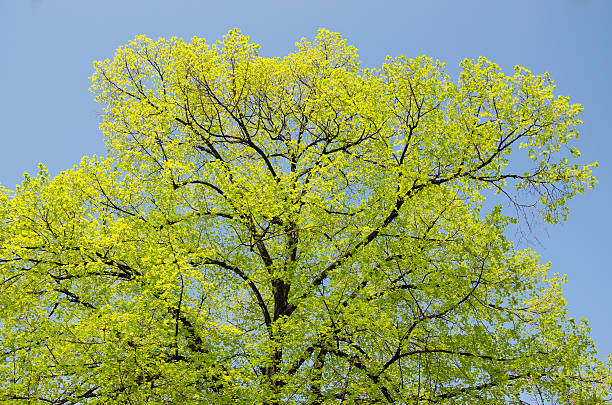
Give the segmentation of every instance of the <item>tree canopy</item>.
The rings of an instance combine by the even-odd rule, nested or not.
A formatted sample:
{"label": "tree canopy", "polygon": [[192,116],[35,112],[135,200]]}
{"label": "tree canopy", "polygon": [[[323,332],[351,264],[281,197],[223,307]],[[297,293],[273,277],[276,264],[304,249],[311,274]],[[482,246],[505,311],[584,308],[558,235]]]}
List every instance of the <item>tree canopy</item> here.
{"label": "tree canopy", "polygon": [[[574,146],[581,107],[555,95],[551,79],[518,66],[510,76],[485,58],[461,61],[457,80],[452,80],[442,63],[427,57],[389,57],[380,69],[362,69],[356,51],[341,36],[321,29],[313,41],[301,40],[295,52],[282,58],[263,58],[250,40],[235,29],[214,45],[196,37],[189,43],[177,38],[153,40],[140,36],[117,50],[113,59],[95,63],[92,89],[103,108],[101,128],[106,140],[107,156],[85,157],[78,166],[51,178],[42,165],[38,176],[25,175],[22,185],[0,193],[0,400],[15,403],[89,404],[194,403],[335,404],[339,403],[474,404],[562,402],[604,403],[611,387],[609,368],[599,360],[586,323],[569,318],[562,294],[563,276],[554,275],[530,248],[518,249],[506,235],[507,227],[534,214],[552,224],[567,216],[566,201],[596,184],[590,166],[576,163],[580,153]],[[495,194],[508,201],[515,211],[488,203]]]}

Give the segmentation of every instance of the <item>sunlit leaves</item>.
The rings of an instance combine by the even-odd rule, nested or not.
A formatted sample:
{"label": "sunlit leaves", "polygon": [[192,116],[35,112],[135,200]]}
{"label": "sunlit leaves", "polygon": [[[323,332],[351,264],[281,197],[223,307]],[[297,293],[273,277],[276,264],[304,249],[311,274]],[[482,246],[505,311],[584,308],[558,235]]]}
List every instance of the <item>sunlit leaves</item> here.
{"label": "sunlit leaves", "polygon": [[[532,392],[557,399],[605,397],[611,375],[597,359],[585,325],[568,320],[561,292],[563,277],[552,277],[533,251],[516,249],[503,232],[531,209],[552,223],[567,215],[566,201],[596,184],[589,165],[578,164],[579,151],[573,145],[581,107],[555,95],[551,78],[517,67],[510,76],[485,58],[463,61],[457,83],[451,81],[444,64],[424,56],[388,58],[380,69],[362,69],[356,51],[339,35],[322,29],[314,40],[301,39],[295,52],[283,58],[264,58],[246,36],[233,29],[217,43],[136,37],[108,60],[95,63],[92,88],[104,110],[101,125],[109,156],[84,158],[80,165],[51,179],[42,166],[38,176],[26,175],[18,189],[0,193],[1,354],[0,383],[4,400],[85,403],[505,403]],[[518,213],[512,216],[497,206],[487,211],[482,206],[489,189],[505,197]]]}

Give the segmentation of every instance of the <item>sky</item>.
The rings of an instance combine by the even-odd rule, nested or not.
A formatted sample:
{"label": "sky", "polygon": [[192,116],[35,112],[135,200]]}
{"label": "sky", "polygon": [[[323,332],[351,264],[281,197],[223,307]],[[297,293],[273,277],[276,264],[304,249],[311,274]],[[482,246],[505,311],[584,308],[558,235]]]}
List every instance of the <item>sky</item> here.
{"label": "sky", "polygon": [[557,93],[584,107],[579,141],[575,144],[582,152],[582,163],[600,162],[595,174],[600,181],[596,189],[570,201],[570,219],[559,225],[534,228],[533,247],[545,261],[551,261],[551,271],[568,275],[564,293],[572,318],[588,318],[602,359],[612,351],[612,273],[611,269],[612,191],[612,82],[610,78],[612,57],[612,1],[604,0],[464,0],[343,1],[338,0],[280,1],[113,0],[95,1],[71,0],[0,0],[0,37],[4,39],[0,52],[0,184],[10,189],[20,182],[24,171],[35,173],[38,162],[44,162],[52,175],[77,164],[84,155],[105,155],[103,136],[98,129],[100,108],[89,90],[94,61],[112,57],[115,49],[142,33],[152,38],[177,36],[189,40],[195,35],[213,43],[235,26],[262,46],[259,54],[269,57],[287,55],[301,37],[313,38],[320,27],[339,32],[358,49],[364,67],[379,67],[387,55],[429,56],[448,64],[448,72],[456,77],[459,60],[484,56],[501,66],[509,75],[515,65],[525,66],[535,73],[548,72],[557,85]]}

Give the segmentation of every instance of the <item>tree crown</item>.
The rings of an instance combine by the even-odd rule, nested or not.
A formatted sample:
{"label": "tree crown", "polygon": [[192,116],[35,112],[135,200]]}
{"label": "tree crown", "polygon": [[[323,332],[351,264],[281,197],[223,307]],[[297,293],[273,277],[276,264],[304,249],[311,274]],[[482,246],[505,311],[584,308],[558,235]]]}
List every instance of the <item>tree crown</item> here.
{"label": "tree crown", "polygon": [[[301,40],[295,52],[283,58],[262,58],[247,37],[234,29],[214,45],[195,37],[190,44],[178,38],[153,40],[141,36],[118,49],[113,59],[95,63],[92,88],[104,109],[100,127],[106,139],[107,157],[84,158],[80,165],[51,179],[42,166],[38,177],[27,176],[17,190],[0,193],[0,258],[2,314],[2,399],[82,403],[169,401],[180,403],[520,403],[528,393],[547,399],[605,401],[611,373],[596,357],[586,324],[569,320],[561,292],[564,277],[551,277],[532,249],[518,249],[503,235],[507,225],[533,209],[551,224],[567,216],[566,201],[596,184],[589,165],[578,165],[579,150],[569,146],[576,136],[581,107],[555,95],[552,79],[517,66],[510,77],[488,59],[464,60],[456,84],[440,62],[424,57],[389,57],[380,69],[362,69],[356,51],[339,35],[322,29],[313,41]],[[508,198],[518,215],[482,207],[491,190]]]}

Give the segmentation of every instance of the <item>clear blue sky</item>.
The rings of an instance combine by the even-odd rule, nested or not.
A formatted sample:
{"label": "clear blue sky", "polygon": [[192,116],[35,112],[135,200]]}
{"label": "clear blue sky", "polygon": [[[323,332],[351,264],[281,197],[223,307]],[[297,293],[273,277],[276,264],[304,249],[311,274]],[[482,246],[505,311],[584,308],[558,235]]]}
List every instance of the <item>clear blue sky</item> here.
{"label": "clear blue sky", "polygon": [[544,259],[552,261],[552,270],[569,275],[565,293],[572,317],[588,317],[593,330],[592,334],[603,357],[612,351],[612,270],[611,263],[612,198],[612,79],[612,0],[552,0],[474,1],[448,0],[358,1],[313,0],[307,1],[108,0],[100,1],[64,0],[0,0],[0,33],[3,43],[0,53],[0,139],[1,143],[0,184],[12,189],[25,171],[36,172],[37,163],[42,162],[55,174],[78,163],[83,155],[104,154],[103,138],[97,128],[99,108],[88,90],[93,61],[111,57],[115,49],[141,33],[154,38],[176,36],[188,39],[197,35],[213,42],[235,26],[261,45],[263,56],[281,56],[293,50],[294,43],[302,37],[312,37],[322,27],[342,33],[358,49],[365,66],[378,67],[387,55],[427,55],[448,63],[449,73],[455,74],[459,60],[484,55],[509,72],[516,63],[537,73],[548,72],[556,83],[558,93],[585,107],[578,146],[583,153],[583,162],[599,161],[600,167],[595,172],[600,181],[597,189],[571,202],[569,220],[562,225],[534,229],[540,243],[533,246]]}

